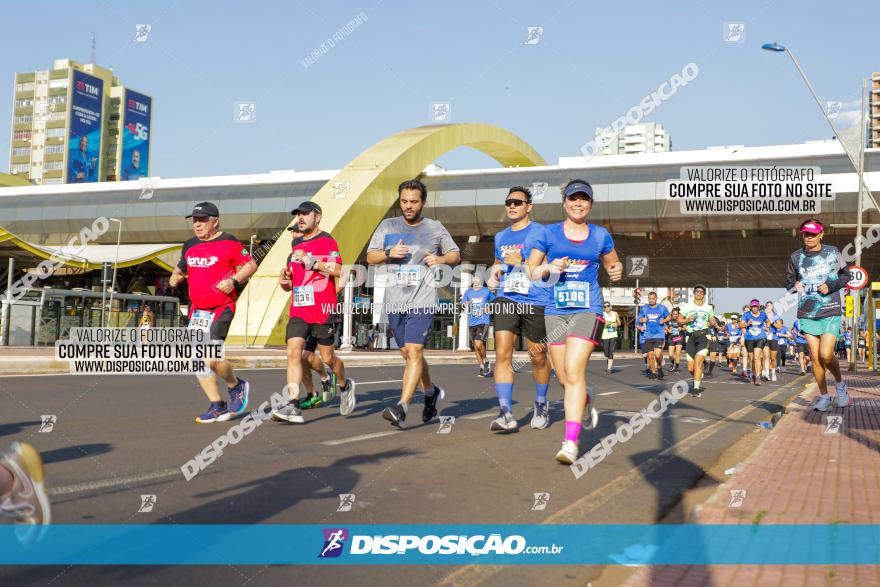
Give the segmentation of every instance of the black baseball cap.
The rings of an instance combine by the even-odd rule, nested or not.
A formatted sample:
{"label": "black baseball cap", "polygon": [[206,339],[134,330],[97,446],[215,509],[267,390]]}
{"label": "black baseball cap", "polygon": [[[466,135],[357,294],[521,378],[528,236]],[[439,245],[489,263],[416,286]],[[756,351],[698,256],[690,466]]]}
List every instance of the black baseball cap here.
{"label": "black baseball cap", "polygon": [[185,217],[187,219],[195,217],[219,217],[219,210],[215,204],[208,202],[203,202],[195,205],[191,214]]}
{"label": "black baseball cap", "polygon": [[297,215],[301,213],[307,214],[313,212],[320,214],[322,214],[322,210],[319,205],[311,201],[304,201],[298,205],[295,209],[291,211],[291,215]]}

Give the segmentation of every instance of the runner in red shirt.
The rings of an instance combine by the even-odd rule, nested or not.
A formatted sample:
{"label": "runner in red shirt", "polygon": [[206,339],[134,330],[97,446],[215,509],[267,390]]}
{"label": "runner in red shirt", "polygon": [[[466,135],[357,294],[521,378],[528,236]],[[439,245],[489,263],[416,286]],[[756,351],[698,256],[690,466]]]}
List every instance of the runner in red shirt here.
{"label": "runner in red shirt", "polygon": [[272,412],[273,420],[295,423],[304,423],[300,401],[300,388],[303,378],[302,358],[307,339],[312,335],[317,341],[317,348],[324,363],[335,373],[337,380],[345,382],[345,386],[340,389],[340,412],[346,415],[353,410],[355,401],[354,391],[356,383],[345,378],[344,364],[334,352],[335,330],[329,319],[337,303],[336,280],[340,275],[342,261],[337,243],[329,234],[320,230],[319,225],[322,213],[320,206],[307,200],[291,212],[298,217],[298,224],[303,236],[293,239],[292,251],[288,258],[286,272],[282,274],[280,283],[283,289],[292,291],[289,319],[286,332],[288,365],[287,370],[287,388],[291,401],[286,405]]}
{"label": "runner in red shirt", "polygon": [[[190,310],[190,327],[208,331],[212,340],[225,340],[235,311],[236,287],[244,283],[257,269],[257,265],[240,242],[230,234],[220,231],[219,210],[212,202],[202,202],[194,207],[192,214],[185,217],[192,220],[195,236],[183,244],[180,261],[169,279],[169,285],[174,288],[186,279],[189,284]],[[208,423],[228,420],[245,411],[249,395],[249,383],[236,377],[230,363],[225,360],[208,361],[212,373],[198,377],[199,383],[211,403],[208,411],[196,418],[196,423]],[[229,405],[222,401],[213,374],[217,374],[226,381],[231,401]]]}

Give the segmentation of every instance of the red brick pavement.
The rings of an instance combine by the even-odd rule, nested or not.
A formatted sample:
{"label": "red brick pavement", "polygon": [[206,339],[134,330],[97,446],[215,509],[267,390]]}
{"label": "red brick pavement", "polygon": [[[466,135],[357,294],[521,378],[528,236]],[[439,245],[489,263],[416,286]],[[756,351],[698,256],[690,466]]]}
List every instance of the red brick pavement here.
{"label": "red brick pavement", "polygon": [[[851,398],[850,406],[824,413],[813,411],[809,407],[818,392],[813,384],[788,406],[786,414],[758,448],[715,492],[698,510],[691,522],[707,524],[752,524],[758,519],[765,524],[815,524],[836,523],[880,524],[880,375],[865,373],[845,375]],[[707,566],[645,566],[635,572],[624,584],[630,587],[666,586],[699,587],[757,586],[764,587],[813,586],[880,586],[880,566],[711,565]],[[843,426],[839,434],[825,434],[828,415],[844,415]],[[731,490],[746,490],[746,496],[739,507],[731,507]]]}

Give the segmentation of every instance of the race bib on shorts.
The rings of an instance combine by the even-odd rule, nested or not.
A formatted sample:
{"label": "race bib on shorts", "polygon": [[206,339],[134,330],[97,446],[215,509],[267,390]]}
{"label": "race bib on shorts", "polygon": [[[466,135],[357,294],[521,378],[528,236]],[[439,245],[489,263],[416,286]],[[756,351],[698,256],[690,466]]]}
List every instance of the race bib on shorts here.
{"label": "race bib on shorts", "polygon": [[293,301],[295,307],[302,307],[313,306],[315,303],[314,290],[313,286],[302,286],[293,288]]}
{"label": "race bib on shorts", "polygon": [[214,317],[213,312],[204,310],[195,310],[193,313],[187,328],[198,330],[202,330],[209,333]]}
{"label": "race bib on shorts", "polygon": [[554,285],[554,295],[557,308],[588,308],[590,304],[589,301],[589,284],[578,282],[567,282]]}
{"label": "race bib on shorts", "polygon": [[405,265],[400,267],[396,273],[396,282],[398,286],[408,287],[418,285],[419,281],[419,266]]}
{"label": "race bib on shorts", "polygon": [[522,272],[518,271],[507,274],[505,280],[503,291],[505,292],[516,293],[527,295],[529,291],[530,283],[529,278]]}

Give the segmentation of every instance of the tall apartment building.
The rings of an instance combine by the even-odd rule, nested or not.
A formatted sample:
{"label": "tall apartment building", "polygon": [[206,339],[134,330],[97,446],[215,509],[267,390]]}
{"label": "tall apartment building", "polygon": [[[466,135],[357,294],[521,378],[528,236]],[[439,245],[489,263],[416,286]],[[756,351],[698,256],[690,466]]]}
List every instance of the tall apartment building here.
{"label": "tall apartment building", "polygon": [[37,184],[51,184],[127,180],[149,175],[149,140],[153,104],[151,97],[124,87],[112,71],[93,64],[81,64],[68,59],[54,60],[52,69],[15,74],[12,134],[9,172]]}
{"label": "tall apartment building", "polygon": [[667,152],[671,150],[671,138],[660,123],[645,123],[626,126],[622,132],[618,133],[607,132],[606,129],[596,129],[597,154],[605,155],[662,152]]}
{"label": "tall apartment building", "polygon": [[869,110],[870,114],[866,148],[880,148],[880,72],[874,72],[871,77],[869,100]]}

